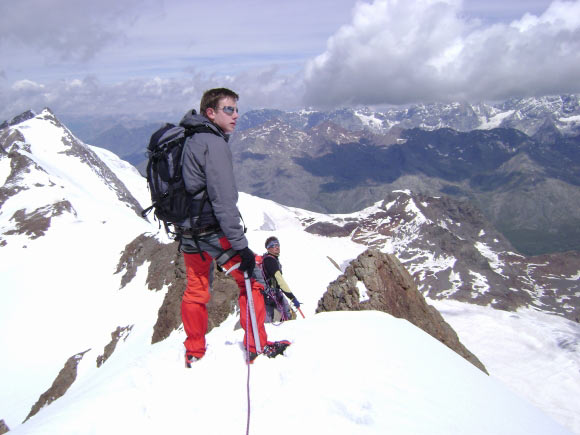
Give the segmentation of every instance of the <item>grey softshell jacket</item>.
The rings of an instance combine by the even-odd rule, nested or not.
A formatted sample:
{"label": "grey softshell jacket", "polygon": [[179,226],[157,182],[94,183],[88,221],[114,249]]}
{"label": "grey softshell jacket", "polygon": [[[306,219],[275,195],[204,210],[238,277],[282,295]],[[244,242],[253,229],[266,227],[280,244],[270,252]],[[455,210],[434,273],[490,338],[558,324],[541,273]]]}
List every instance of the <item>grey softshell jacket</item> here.
{"label": "grey softshell jacket", "polygon": [[[192,127],[202,124],[207,126],[217,133],[196,133],[185,142],[182,158],[182,168],[185,186],[188,192],[194,193],[206,185],[209,200],[222,231],[234,249],[239,251],[246,248],[248,244],[240,218],[240,213],[237,207],[238,194],[233,171],[232,155],[228,143],[229,136],[205,117],[190,110],[183,118],[179,124],[183,127]],[[194,199],[200,199],[204,193],[200,193]]]}

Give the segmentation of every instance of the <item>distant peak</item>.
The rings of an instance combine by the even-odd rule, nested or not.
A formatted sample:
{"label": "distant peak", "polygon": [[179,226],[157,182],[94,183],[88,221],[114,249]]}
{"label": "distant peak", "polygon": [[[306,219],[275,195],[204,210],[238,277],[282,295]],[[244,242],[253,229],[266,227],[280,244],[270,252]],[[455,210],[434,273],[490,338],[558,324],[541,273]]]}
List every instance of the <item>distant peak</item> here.
{"label": "distant peak", "polygon": [[54,112],[48,107],[46,107],[42,110],[41,114],[44,115],[48,114],[54,116],[55,116]]}
{"label": "distant peak", "polygon": [[9,121],[6,121],[1,124],[0,125],[0,129],[5,128],[9,126],[13,126],[19,124],[35,117],[36,115],[32,110],[28,110],[16,116]]}

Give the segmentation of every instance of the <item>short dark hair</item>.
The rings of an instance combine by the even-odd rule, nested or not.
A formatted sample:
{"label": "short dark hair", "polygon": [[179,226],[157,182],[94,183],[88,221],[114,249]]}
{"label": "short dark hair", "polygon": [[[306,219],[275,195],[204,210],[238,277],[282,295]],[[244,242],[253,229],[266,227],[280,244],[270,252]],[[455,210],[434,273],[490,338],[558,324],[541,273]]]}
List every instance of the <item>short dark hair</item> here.
{"label": "short dark hair", "polygon": [[265,248],[268,249],[268,244],[273,241],[279,242],[278,238],[274,236],[270,236],[272,237],[268,237],[265,242]]}
{"label": "short dark hair", "polygon": [[225,88],[216,88],[205,91],[202,97],[200,104],[200,112],[202,115],[206,115],[206,111],[209,107],[215,110],[218,108],[219,101],[223,98],[231,98],[235,100],[235,101],[239,100],[239,95],[233,91],[229,89]]}

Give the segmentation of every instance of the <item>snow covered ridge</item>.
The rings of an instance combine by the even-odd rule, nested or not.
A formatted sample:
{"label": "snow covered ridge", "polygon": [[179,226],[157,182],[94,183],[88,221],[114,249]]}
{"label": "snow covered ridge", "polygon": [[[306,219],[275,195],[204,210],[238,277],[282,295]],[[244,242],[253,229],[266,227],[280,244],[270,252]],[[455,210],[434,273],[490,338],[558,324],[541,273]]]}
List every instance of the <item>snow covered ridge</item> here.
{"label": "snow covered ridge", "polygon": [[[230,433],[243,430],[246,423],[246,368],[235,311],[211,331],[207,356],[188,372],[183,369],[183,333],[180,329],[158,332],[162,339],[152,343],[164,302],[180,272],[176,264],[179,257],[155,222],[147,222],[109,186],[113,177],[102,177],[89,160],[67,153],[66,130],[57,133],[52,118],[39,115],[2,130],[0,206],[0,308],[0,375],[0,418],[13,434],[75,434],[180,433],[194,421],[206,433]],[[570,433],[560,425],[580,434],[579,402],[560,399],[580,396],[578,324],[534,310],[504,311],[442,299],[435,302],[467,347],[480,357],[490,373],[489,377],[408,322],[375,311],[313,314],[329,283],[341,273],[328,257],[342,270],[368,247],[350,236],[356,232],[356,215],[331,216],[285,206],[241,193],[240,204],[252,249],[262,253],[264,239],[275,233],[281,240],[285,277],[301,301],[306,317],[280,326],[268,325],[270,338],[292,340],[286,356],[271,360],[259,358],[251,369],[251,433],[258,434],[275,427],[279,433],[296,433],[296,424],[280,424],[280,408],[291,422],[301,422],[300,430],[316,432],[331,429],[334,433],[459,434]],[[141,207],[148,206],[149,198],[144,179],[131,167],[107,151],[82,144],[119,179]],[[48,404],[40,402],[37,413],[23,423],[43,393],[47,392],[67,362],[75,366],[76,378],[64,395]],[[26,223],[32,212],[60,203],[71,205],[49,214],[50,224],[42,233],[28,232],[13,218],[20,209]],[[155,271],[150,258],[139,257],[148,239],[164,244],[171,270]],[[478,246],[498,271],[502,260],[481,246],[491,244],[492,231],[477,225]],[[329,237],[304,230],[318,222],[346,235]],[[421,211],[431,200],[427,197],[402,207],[410,213]],[[469,232],[467,224],[453,218],[440,224]],[[432,217],[424,211],[412,224],[421,227]],[[399,192],[384,206],[397,207],[396,195],[413,195],[409,192]],[[381,203],[359,214],[381,213]],[[377,224],[377,238],[382,237],[383,226]],[[446,204],[452,211],[460,207],[452,202]],[[373,237],[370,225],[365,236]]]}
{"label": "snow covered ridge", "polygon": [[[346,312],[322,314],[268,329],[270,334],[294,341],[284,356],[271,360],[259,358],[251,367],[250,390],[250,434],[270,433],[275,426],[277,434],[316,433],[328,431],[338,435],[371,434],[425,435],[432,434],[562,435],[570,432],[496,380],[485,375],[426,334],[405,321],[377,312]],[[224,434],[244,432],[247,420],[246,391],[247,370],[241,354],[241,331],[232,329],[236,320],[232,318],[208,335],[209,347],[205,357],[190,370],[176,368],[181,364],[181,337],[177,334],[153,347],[141,342],[134,333],[123,344],[124,351],[97,369],[85,356],[79,365],[81,374],[68,394],[10,433],[15,435],[100,434],[118,435],[130,433],[149,434],[178,434],[194,420],[197,431],[208,434]],[[344,352],[344,339],[357,338],[356,352]],[[285,417],[291,423],[280,423],[281,406]]]}
{"label": "snow covered ridge", "polygon": [[331,215],[323,219],[305,219],[306,231],[327,236],[348,237],[354,241],[394,254],[405,266],[414,277],[420,291],[427,297],[434,299],[454,299],[511,311],[524,307],[534,308],[546,312],[560,315],[576,322],[580,321],[580,252],[573,252],[527,257],[514,253],[510,244],[479,212],[467,203],[455,201],[447,197],[436,198],[405,191],[394,191],[384,200],[358,213],[342,215]]}

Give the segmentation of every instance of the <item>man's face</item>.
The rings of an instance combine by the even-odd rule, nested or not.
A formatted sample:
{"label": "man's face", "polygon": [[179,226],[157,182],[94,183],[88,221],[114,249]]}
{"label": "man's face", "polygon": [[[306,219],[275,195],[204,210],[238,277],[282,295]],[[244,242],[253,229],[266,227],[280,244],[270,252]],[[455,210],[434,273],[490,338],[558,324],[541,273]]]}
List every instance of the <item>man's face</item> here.
{"label": "man's face", "polygon": [[280,255],[280,246],[278,242],[277,242],[271,247],[266,249],[271,255],[278,256]]}
{"label": "man's face", "polygon": [[233,132],[235,128],[237,119],[239,116],[237,110],[237,101],[230,97],[226,97],[219,100],[218,106],[215,110],[211,108],[207,109],[207,116],[212,122],[220,127],[224,132],[229,134]]}

